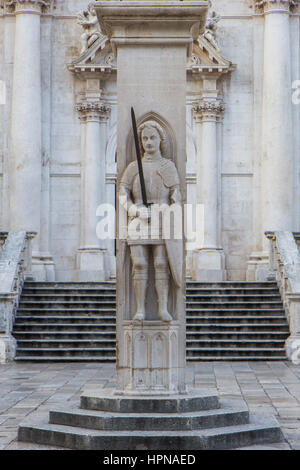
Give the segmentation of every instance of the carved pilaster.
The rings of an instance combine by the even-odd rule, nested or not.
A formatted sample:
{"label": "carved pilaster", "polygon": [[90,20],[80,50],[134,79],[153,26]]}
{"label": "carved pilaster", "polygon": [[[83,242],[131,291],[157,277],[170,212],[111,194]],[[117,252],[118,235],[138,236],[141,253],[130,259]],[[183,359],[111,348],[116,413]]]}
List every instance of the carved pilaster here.
{"label": "carved pilaster", "polygon": [[76,104],[76,110],[78,111],[80,120],[84,122],[91,121],[105,121],[109,119],[110,113],[110,107],[102,101],[95,101],[91,102],[89,101],[85,101]]}
{"label": "carved pilaster", "polygon": [[295,7],[299,5],[299,0],[254,0],[254,5],[257,12],[265,12],[275,10],[289,11],[294,9]]}
{"label": "carved pilaster", "polygon": [[225,110],[225,103],[220,100],[212,101],[206,100],[202,100],[193,106],[193,116],[196,122],[201,122],[209,120],[210,121],[217,121],[221,120],[224,114]]}

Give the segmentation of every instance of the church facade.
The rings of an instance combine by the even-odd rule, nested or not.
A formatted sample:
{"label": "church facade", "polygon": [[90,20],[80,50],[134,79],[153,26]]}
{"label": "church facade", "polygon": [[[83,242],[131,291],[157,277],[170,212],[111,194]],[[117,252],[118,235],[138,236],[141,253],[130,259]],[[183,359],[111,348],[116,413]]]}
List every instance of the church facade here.
{"label": "church facade", "polygon": [[[116,80],[118,69],[114,47],[100,25],[92,5],[85,0],[1,0],[0,15],[0,226],[3,231],[26,230],[37,234],[33,241],[32,266],[34,279],[49,281],[100,281],[115,279],[115,238],[99,239],[96,228],[103,215],[98,206],[107,205],[107,216],[113,218],[109,208],[116,206],[117,160],[117,95]],[[197,38],[187,59],[186,134],[187,141],[186,170],[186,205],[202,207],[201,236],[196,237],[196,242],[188,244],[186,273],[187,279],[201,281],[265,280],[268,274],[269,242],[264,232],[281,231],[300,232],[300,23],[300,7],[294,0],[213,0],[204,35]],[[153,80],[159,79],[154,69]]]}

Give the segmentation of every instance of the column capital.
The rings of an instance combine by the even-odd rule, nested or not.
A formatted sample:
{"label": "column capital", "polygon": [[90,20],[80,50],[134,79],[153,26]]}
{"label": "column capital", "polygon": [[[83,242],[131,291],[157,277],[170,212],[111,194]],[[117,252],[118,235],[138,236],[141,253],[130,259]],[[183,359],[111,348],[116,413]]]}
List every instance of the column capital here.
{"label": "column capital", "polygon": [[107,104],[102,101],[83,101],[76,104],[76,110],[78,111],[80,120],[85,122],[90,121],[108,121],[110,114],[110,108]]}
{"label": "column capital", "polygon": [[263,13],[275,11],[289,12],[297,6],[299,5],[299,0],[254,0],[254,5],[257,12],[261,12]]}
{"label": "column capital", "polygon": [[34,13],[39,14],[45,11],[51,7],[51,5],[56,0],[4,0],[4,4],[8,11],[16,13]]}
{"label": "column capital", "polygon": [[193,105],[193,116],[196,122],[210,121],[214,121],[216,122],[222,118],[225,110],[225,103],[220,100],[216,100],[212,101],[210,100],[203,99]]}

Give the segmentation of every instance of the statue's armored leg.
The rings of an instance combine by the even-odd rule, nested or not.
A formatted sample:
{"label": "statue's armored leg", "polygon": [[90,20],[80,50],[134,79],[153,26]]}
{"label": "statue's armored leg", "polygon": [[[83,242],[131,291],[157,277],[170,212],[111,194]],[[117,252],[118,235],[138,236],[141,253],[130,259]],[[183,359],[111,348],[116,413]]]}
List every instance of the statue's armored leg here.
{"label": "statue's armored leg", "polygon": [[136,304],[136,312],[133,318],[135,320],[139,320],[141,321],[145,319],[146,312],[145,311],[145,303],[147,287],[148,279],[148,259],[149,255],[147,246],[136,245],[138,246],[131,246],[131,256],[133,267],[133,282],[135,294]]}
{"label": "statue's armored leg", "polygon": [[163,245],[159,245],[154,247],[154,256],[155,278],[155,284],[158,300],[158,315],[161,320],[168,322],[174,320],[168,311],[169,281],[170,277],[168,261],[166,250]]}

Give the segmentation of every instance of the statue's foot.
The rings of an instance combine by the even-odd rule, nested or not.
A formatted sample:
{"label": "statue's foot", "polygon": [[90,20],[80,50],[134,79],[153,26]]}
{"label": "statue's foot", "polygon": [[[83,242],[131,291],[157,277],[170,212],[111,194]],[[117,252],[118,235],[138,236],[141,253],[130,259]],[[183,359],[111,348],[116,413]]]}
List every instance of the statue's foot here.
{"label": "statue's foot", "polygon": [[165,322],[169,322],[173,320],[172,316],[166,311],[161,311],[163,312],[159,312],[159,316],[161,320]]}
{"label": "statue's foot", "polygon": [[143,321],[145,318],[145,314],[142,312],[137,312],[133,318],[134,321]]}

